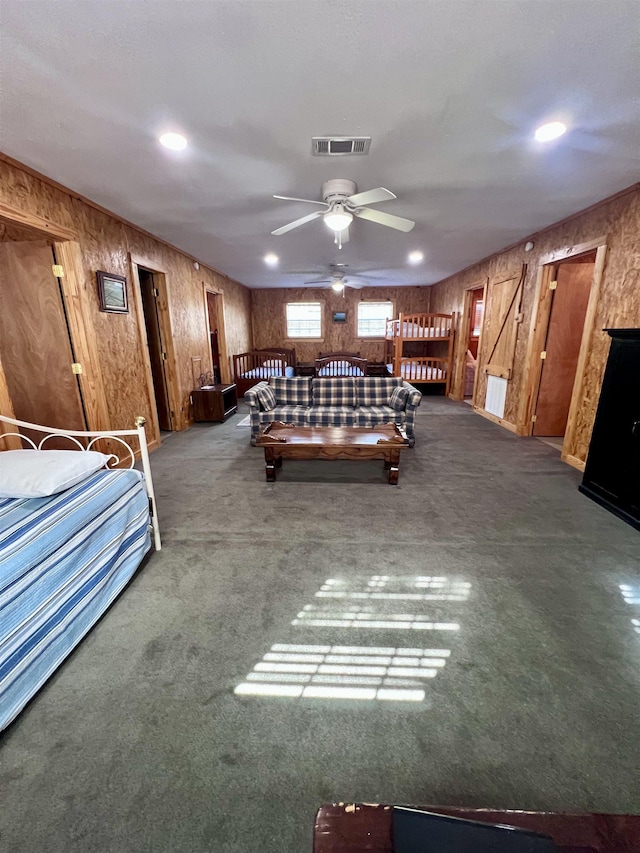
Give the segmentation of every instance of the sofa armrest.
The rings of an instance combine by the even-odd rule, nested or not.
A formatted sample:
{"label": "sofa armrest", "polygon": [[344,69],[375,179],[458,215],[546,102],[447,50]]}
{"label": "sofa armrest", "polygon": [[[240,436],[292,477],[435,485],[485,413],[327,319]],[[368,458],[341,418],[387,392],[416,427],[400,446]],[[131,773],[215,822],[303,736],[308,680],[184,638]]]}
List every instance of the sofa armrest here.
{"label": "sofa armrest", "polygon": [[418,407],[422,398],[422,394],[419,390],[409,383],[403,380],[403,387],[408,389],[410,393],[409,393],[406,404],[406,409],[410,408],[414,409]]}
{"label": "sofa armrest", "polygon": [[244,399],[245,403],[249,406],[250,410],[260,411],[261,407],[258,397],[256,389],[262,386],[269,386],[269,382],[262,381],[246,391],[245,390]]}

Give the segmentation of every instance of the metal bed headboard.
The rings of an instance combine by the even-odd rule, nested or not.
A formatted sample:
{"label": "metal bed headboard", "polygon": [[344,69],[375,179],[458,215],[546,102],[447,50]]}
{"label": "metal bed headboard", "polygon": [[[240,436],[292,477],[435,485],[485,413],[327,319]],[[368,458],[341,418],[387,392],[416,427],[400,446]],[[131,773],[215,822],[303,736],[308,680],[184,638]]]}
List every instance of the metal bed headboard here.
{"label": "metal bed headboard", "polygon": [[[161,550],[161,542],[155,497],[144,425],[147,421],[141,415],[135,419],[136,428],[131,430],[92,431],[63,430],[21,421],[0,415],[0,422],[45,434],[37,444],[32,438],[19,432],[0,432],[0,440],[13,437],[30,444],[32,448],[40,450],[50,438],[57,437],[67,439],[81,451],[91,450],[96,441],[107,439],[123,445],[130,457],[121,460],[115,453],[108,454],[110,458],[105,464],[108,469],[122,464],[131,470],[135,463],[135,452],[131,445],[122,438],[126,436],[137,436],[146,489],[149,498],[151,511],[151,525],[153,529],[155,550]],[[85,447],[77,438],[90,439]]]}

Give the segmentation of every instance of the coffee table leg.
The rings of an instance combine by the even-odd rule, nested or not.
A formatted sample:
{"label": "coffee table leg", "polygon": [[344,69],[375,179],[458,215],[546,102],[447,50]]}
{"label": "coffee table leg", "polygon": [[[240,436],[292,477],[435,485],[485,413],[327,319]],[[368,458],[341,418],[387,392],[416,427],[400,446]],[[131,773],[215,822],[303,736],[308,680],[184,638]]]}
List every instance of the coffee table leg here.
{"label": "coffee table leg", "polygon": [[265,447],[265,464],[266,482],[276,482],[276,467],[277,461],[274,457],[273,449]]}
{"label": "coffee table leg", "polygon": [[388,482],[392,485],[398,485],[399,473],[400,451],[394,451],[390,454],[389,467],[389,473]]}

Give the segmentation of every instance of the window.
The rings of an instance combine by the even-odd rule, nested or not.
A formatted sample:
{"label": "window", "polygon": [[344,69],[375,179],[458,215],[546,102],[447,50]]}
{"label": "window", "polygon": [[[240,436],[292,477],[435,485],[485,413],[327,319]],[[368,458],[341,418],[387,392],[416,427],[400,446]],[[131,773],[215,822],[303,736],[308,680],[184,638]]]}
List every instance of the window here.
{"label": "window", "polygon": [[481,331],[484,303],[482,297],[475,302],[473,313],[472,333],[471,333],[472,337],[479,337]]}
{"label": "window", "polygon": [[310,302],[306,303],[288,303],[286,308],[287,326],[287,337],[292,338],[320,338],[322,335],[322,305],[318,302]]}
{"label": "window", "polygon": [[357,337],[384,337],[386,330],[386,320],[393,318],[393,303],[389,301],[383,302],[360,302],[358,306],[357,333]]}

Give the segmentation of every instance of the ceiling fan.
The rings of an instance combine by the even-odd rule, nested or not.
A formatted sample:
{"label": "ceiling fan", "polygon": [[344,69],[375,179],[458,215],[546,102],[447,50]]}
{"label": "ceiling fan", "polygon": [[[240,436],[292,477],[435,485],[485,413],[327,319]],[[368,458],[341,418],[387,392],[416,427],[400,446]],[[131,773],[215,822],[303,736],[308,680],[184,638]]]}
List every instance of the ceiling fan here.
{"label": "ceiling fan", "polygon": [[358,193],[355,182],[344,179],[332,179],[322,185],[322,201],[303,199],[275,194],[273,198],[314,204],[326,208],[300,218],[270,233],[279,236],[317,218],[322,217],[327,227],[334,231],[336,244],[340,247],[349,240],[349,226],[353,220],[354,216],[405,232],[411,231],[415,225],[415,221],[372,209],[366,205],[376,204],[396,198],[395,194],[382,187]]}
{"label": "ceiling fan", "polygon": [[345,287],[350,287],[356,289],[360,289],[369,283],[365,278],[356,274],[349,274],[340,270],[333,270],[331,274],[331,278],[325,279],[316,279],[304,282],[305,285],[321,286],[330,287],[337,293],[343,293]]}

